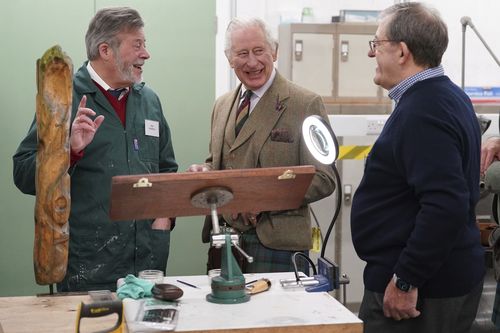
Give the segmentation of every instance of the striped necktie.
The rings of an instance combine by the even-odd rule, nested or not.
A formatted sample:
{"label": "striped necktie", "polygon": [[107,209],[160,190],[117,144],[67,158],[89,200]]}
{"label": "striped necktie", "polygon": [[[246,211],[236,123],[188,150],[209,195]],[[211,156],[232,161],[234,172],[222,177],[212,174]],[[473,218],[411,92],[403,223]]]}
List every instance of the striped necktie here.
{"label": "striped necktie", "polygon": [[108,92],[117,99],[119,99],[120,95],[127,89],[125,88],[121,88],[117,89],[109,89]]}
{"label": "striped necktie", "polygon": [[242,100],[238,108],[236,115],[236,120],[235,133],[237,137],[246,120],[248,119],[249,115],[250,107],[250,103],[251,97],[253,93],[251,90],[246,90],[244,94],[241,96]]}

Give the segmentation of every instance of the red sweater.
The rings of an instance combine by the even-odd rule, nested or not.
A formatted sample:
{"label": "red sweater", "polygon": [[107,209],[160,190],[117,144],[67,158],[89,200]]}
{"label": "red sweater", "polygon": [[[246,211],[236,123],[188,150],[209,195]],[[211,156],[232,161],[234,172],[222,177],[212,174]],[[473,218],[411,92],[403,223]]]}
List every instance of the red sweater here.
{"label": "red sweater", "polygon": [[[129,91],[119,100],[93,80],[94,83],[104,95],[110,103],[120,120],[123,126],[125,127],[126,121],[126,107]],[[71,167],[83,157],[83,151],[79,152],[80,153],[75,153],[72,150],[70,156],[70,161]]]}

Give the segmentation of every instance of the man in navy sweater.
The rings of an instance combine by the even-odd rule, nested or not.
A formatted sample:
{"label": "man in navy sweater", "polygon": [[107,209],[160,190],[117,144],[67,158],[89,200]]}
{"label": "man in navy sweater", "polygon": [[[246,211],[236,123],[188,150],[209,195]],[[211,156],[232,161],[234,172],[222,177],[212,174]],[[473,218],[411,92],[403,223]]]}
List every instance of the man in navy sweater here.
{"label": "man in navy sweater", "polygon": [[482,290],[484,271],[484,254],[475,220],[475,208],[479,194],[480,156],[480,128],[470,100],[465,93],[445,76],[440,62],[448,42],[447,28],[438,13],[419,3],[401,3],[384,10],[374,40],[370,42],[369,57],[375,58],[377,65],[374,82],[389,91],[389,96],[396,106],[366,161],[365,173],[353,199],[351,225],[353,243],[359,257],[367,263],[364,272],[365,291],[359,314],[364,323],[365,333],[412,332],[468,332],[474,320]]}

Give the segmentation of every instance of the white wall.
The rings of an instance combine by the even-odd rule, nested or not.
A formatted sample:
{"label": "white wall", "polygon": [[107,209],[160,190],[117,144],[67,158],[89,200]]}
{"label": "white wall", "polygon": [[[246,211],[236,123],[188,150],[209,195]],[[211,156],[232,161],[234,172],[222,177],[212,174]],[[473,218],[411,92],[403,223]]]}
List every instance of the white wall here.
{"label": "white wall", "polygon": [[[300,21],[302,9],[307,6],[312,8],[315,22],[322,23],[330,22],[331,16],[338,15],[341,9],[381,10],[399,1],[389,0],[340,0],[334,1],[316,0],[217,0],[218,30],[216,46],[216,97],[234,87],[234,78],[231,80],[231,73],[223,52],[223,41],[225,29],[232,15],[240,17],[259,17],[265,20],[274,30],[276,37],[278,26],[280,22]],[[500,9],[500,1],[494,0],[461,1],[451,0],[430,0],[426,3],[436,8],[441,14],[448,27],[450,39],[448,49],[443,58],[443,64],[446,72],[456,84],[461,85],[462,39],[462,26],[459,19],[464,16],[469,16],[483,38],[498,58],[500,54],[500,40],[495,36],[500,26],[497,16]],[[465,86],[500,86],[500,69],[496,63],[471,29],[466,27]]]}
{"label": "white wall", "polygon": [[[460,17],[469,16],[480,34],[489,46],[498,59],[500,56],[500,40],[497,36],[500,26],[500,22],[497,17],[500,10],[500,1],[496,0],[459,1],[453,0],[433,0],[428,2],[440,11],[441,15],[448,26],[449,36],[450,41],[446,52],[443,58],[443,64],[447,73],[454,82],[460,85],[461,79],[462,45],[462,26],[460,22]],[[466,34],[465,77],[465,86],[500,86],[500,68],[493,59],[472,30],[467,26]]]}

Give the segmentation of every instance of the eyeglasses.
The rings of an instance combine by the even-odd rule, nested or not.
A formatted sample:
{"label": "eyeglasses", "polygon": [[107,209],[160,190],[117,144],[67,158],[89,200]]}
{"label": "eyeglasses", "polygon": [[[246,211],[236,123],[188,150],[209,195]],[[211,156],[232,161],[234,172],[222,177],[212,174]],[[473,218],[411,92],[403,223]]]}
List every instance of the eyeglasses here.
{"label": "eyeglasses", "polygon": [[400,41],[392,40],[375,40],[375,39],[368,42],[369,44],[370,50],[371,52],[375,52],[377,46],[382,43],[385,42],[398,42]]}

